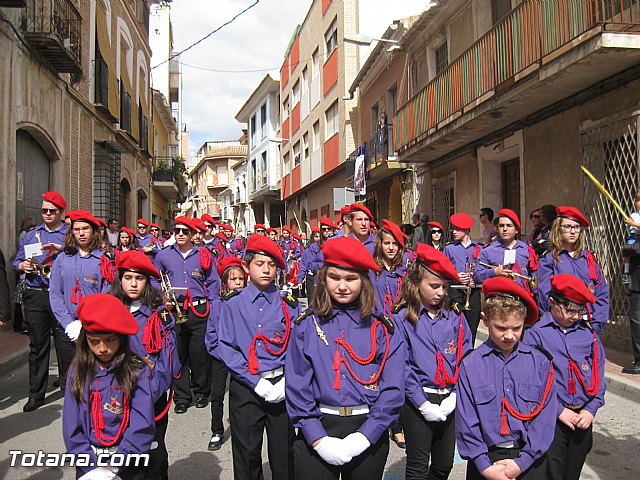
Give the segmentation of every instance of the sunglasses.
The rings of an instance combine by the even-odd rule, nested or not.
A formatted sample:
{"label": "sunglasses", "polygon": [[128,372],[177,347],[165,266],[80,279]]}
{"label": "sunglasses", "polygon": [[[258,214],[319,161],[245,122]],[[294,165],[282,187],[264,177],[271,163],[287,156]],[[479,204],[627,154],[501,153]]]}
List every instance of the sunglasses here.
{"label": "sunglasses", "polygon": [[329,231],[334,229],[331,227],[322,227],[321,230],[325,231]]}
{"label": "sunglasses", "polygon": [[531,214],[530,219],[537,218],[541,218],[541,216],[539,215],[532,215]]}
{"label": "sunglasses", "polygon": [[433,228],[432,233],[438,233],[442,234],[443,232],[442,230],[438,229],[434,229]]}
{"label": "sunglasses", "polygon": [[55,214],[60,211],[58,210],[60,209],[46,208],[42,208],[41,210],[41,214],[45,215],[48,214],[50,215]]}
{"label": "sunglasses", "polygon": [[180,234],[189,235],[190,233],[190,229],[186,228],[175,228],[174,230],[174,234],[178,235]]}
{"label": "sunglasses", "polygon": [[148,227],[144,225],[138,225],[137,228],[140,229],[147,229]]}

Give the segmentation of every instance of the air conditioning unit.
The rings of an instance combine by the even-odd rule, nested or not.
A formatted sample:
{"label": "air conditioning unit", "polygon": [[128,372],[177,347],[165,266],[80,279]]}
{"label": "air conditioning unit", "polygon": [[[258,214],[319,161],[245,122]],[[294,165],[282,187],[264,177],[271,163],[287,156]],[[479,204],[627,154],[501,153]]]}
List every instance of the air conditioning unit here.
{"label": "air conditioning unit", "polygon": [[334,212],[339,210],[346,205],[349,205],[355,202],[355,196],[353,188],[342,187],[340,188],[333,188],[333,208]]}

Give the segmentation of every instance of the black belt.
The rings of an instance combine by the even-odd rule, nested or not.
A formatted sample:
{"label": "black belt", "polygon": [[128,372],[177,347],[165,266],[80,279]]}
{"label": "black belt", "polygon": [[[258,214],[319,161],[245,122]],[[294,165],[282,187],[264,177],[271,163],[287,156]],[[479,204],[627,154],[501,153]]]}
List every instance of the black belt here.
{"label": "black belt", "polygon": [[35,287],[27,286],[27,287],[29,290],[45,292],[49,292],[49,287]]}

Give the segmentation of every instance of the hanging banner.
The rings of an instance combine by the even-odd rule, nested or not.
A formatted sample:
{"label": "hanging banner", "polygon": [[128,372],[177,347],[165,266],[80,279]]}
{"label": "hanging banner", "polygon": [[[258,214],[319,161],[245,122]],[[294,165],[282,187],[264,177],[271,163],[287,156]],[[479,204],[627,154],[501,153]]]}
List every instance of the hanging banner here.
{"label": "hanging banner", "polygon": [[365,159],[364,148],[360,147],[355,161],[354,178],[354,192],[356,196],[366,196],[366,163]]}

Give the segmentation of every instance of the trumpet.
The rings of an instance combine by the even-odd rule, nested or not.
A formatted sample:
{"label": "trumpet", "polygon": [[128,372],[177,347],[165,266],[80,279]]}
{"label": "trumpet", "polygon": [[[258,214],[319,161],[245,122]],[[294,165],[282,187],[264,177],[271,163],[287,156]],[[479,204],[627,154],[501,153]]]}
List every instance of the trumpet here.
{"label": "trumpet", "polygon": [[[528,276],[515,272],[511,271],[510,274],[517,278],[519,278],[527,282],[532,290],[534,290],[537,288],[538,282],[537,276]],[[499,265],[494,265],[488,264],[484,262],[479,261],[480,264],[489,268],[495,268]]]}
{"label": "trumpet", "polygon": [[467,265],[467,273],[469,277],[465,291],[465,303],[462,310],[469,311],[470,309],[470,298],[472,291],[471,282],[472,284],[472,277],[475,264],[473,263]]}
{"label": "trumpet", "polygon": [[34,274],[39,275],[46,279],[49,279],[51,274],[51,268],[52,268],[50,264],[42,264],[36,261],[35,256],[27,259],[30,264],[35,270]]}
{"label": "trumpet", "polygon": [[188,315],[181,311],[176,297],[173,288],[171,284],[169,275],[162,272],[160,272],[161,276],[161,287],[163,292],[175,306],[177,315],[176,324],[184,323],[188,321]]}

